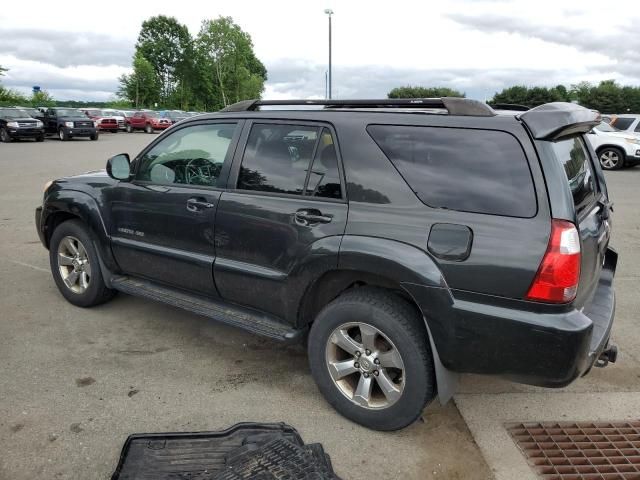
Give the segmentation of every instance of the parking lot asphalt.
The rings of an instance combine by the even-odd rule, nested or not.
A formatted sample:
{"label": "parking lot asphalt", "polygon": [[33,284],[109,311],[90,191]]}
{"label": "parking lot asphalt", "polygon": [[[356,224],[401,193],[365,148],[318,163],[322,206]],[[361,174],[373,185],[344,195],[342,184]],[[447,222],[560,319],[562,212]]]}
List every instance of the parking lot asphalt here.
{"label": "parking lot asphalt", "polygon": [[[34,225],[34,208],[41,203],[44,182],[66,175],[104,168],[107,157],[124,152],[134,155],[155,136],[142,133],[103,134],[97,142],[81,139],[65,142],[50,139],[43,143],[21,142],[0,145],[0,480],[45,479],[108,479],[115,468],[122,445],[129,434],[143,432],[219,430],[242,421],[286,422],[298,429],[307,443],[321,442],[332,459],[336,471],[343,479],[492,479],[492,474],[454,403],[443,407],[433,404],[425,410],[422,420],[397,433],[376,433],[345,420],[325,403],[311,378],[304,348],[283,346],[158,303],[122,295],[95,309],[80,309],[69,304],[59,294],[49,272],[48,253],[39,242]],[[614,191],[630,204],[638,197],[639,170],[615,173],[611,182],[625,181]],[[492,392],[506,388],[492,380],[473,378],[462,382],[466,392]],[[638,305],[631,278],[618,286],[629,290],[620,301],[622,310]],[[639,238],[638,218],[626,217],[627,229],[636,235],[625,244],[625,254]],[[627,344],[638,346],[638,334],[622,319]],[[624,385],[632,371],[621,365],[617,382]],[[631,277],[633,268],[622,268]]]}

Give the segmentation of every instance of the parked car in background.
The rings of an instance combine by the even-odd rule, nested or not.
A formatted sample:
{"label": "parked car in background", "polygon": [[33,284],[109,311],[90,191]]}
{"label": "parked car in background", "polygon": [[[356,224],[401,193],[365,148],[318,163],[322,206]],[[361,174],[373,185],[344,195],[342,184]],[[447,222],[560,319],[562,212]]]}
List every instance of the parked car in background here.
{"label": "parked car in background", "polygon": [[15,108],[4,108],[0,107],[0,141],[7,143],[15,139],[31,138],[39,142],[44,141],[45,135],[43,121],[31,117],[28,113],[23,110]]}
{"label": "parked car in background", "polygon": [[[311,372],[327,402],[349,419],[373,429],[394,430],[411,424],[437,394],[444,403],[455,393],[456,373],[490,374],[537,386],[564,387],[593,368],[616,360],[616,347],[609,343],[615,312],[614,276],[619,255],[609,246],[611,211],[605,178],[583,135],[599,123],[599,113],[568,103],[552,103],[513,115],[497,114],[488,104],[468,99],[423,99],[243,101],[218,113],[181,121],[137,154],[132,163],[126,153],[108,159],[106,170],[49,181],[35,216],[38,235],[49,253],[52,276],[62,296],[76,306],[89,307],[109,301],[117,291],[160,301],[285,343],[306,340]],[[277,104],[288,110],[260,110]]]}
{"label": "parked car in background", "polygon": [[80,109],[85,115],[94,121],[97,128],[102,131],[108,131],[112,133],[118,133],[118,120],[114,117],[107,113],[101,110],[97,109]]}
{"label": "parked car in background", "polygon": [[174,124],[189,117],[189,116],[186,112],[178,111],[164,111],[160,113],[160,117],[163,118],[169,119],[171,122],[171,124]]}
{"label": "parked car in background", "polygon": [[618,130],[626,132],[631,132],[640,134],[640,115],[634,114],[624,114],[620,115],[615,115],[609,124]]}
{"label": "parked car in background", "polygon": [[606,170],[616,170],[628,166],[636,165],[640,163],[640,135],[626,131],[620,131],[605,122],[601,123],[588,132],[586,136],[597,155],[601,166]]}
{"label": "parked car in background", "polygon": [[116,119],[118,127],[118,130],[126,130],[126,117],[124,112],[118,110],[112,109],[104,109],[102,111],[105,116]]}
{"label": "parked car in background", "polygon": [[137,130],[142,130],[148,133],[153,133],[157,130],[164,130],[172,125],[171,121],[167,118],[162,118],[158,112],[150,111],[139,111],[134,113],[134,115],[126,118],[126,131],[131,133]]}
{"label": "parked car in background", "polygon": [[99,134],[95,122],[89,118],[78,110],[70,108],[53,107],[45,109],[37,118],[43,122],[46,134],[56,134],[61,141],[66,141],[76,137],[87,137],[94,141],[99,139]]}

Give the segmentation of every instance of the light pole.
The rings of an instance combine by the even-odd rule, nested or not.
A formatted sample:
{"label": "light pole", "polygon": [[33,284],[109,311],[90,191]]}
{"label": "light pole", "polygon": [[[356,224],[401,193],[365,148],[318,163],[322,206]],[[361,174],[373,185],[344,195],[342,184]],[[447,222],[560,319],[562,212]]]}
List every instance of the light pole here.
{"label": "light pole", "polygon": [[328,15],[329,27],[329,54],[328,77],[328,99],[332,99],[332,17],[333,13],[334,13],[332,9],[325,9],[324,13]]}

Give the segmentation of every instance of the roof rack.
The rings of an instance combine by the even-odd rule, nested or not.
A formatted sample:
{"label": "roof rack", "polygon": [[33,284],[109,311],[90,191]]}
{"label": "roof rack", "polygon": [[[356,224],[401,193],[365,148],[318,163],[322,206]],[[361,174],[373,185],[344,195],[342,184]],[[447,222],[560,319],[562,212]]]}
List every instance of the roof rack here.
{"label": "roof rack", "polygon": [[235,103],[224,108],[221,112],[236,112],[255,111],[265,106],[318,106],[327,109],[338,108],[342,109],[363,108],[367,109],[382,108],[421,109],[429,108],[440,109],[446,109],[450,115],[475,116],[495,116],[496,112],[488,105],[482,102],[470,99],[453,97],[443,97],[441,98],[384,99],[325,100],[247,100]]}
{"label": "roof rack", "polygon": [[490,106],[494,109],[500,110],[521,111],[526,111],[530,110],[530,107],[523,105],[518,104],[496,103],[491,103]]}

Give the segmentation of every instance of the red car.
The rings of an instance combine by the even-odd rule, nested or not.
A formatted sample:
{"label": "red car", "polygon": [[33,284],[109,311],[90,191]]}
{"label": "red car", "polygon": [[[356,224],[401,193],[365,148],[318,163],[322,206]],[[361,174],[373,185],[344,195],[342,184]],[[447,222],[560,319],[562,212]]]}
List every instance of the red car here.
{"label": "red car", "polygon": [[171,120],[165,118],[161,118],[159,113],[151,111],[138,111],[132,116],[126,118],[126,131],[130,133],[134,132],[136,130],[143,130],[147,133],[152,133],[156,130],[164,130],[172,125]]}
{"label": "red car", "polygon": [[100,110],[94,109],[81,109],[81,111],[95,122],[98,130],[106,130],[114,133],[118,133],[118,123],[116,118],[111,116]]}

